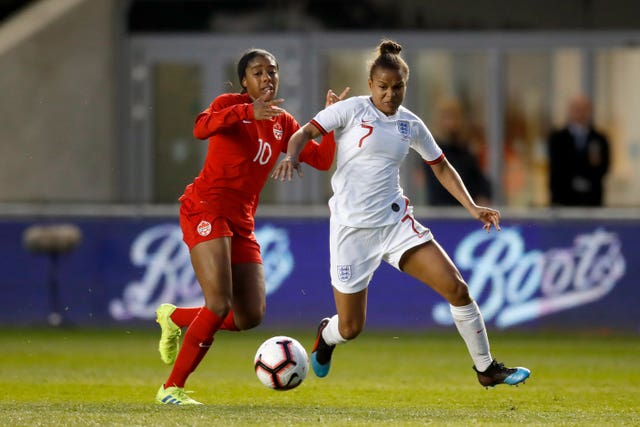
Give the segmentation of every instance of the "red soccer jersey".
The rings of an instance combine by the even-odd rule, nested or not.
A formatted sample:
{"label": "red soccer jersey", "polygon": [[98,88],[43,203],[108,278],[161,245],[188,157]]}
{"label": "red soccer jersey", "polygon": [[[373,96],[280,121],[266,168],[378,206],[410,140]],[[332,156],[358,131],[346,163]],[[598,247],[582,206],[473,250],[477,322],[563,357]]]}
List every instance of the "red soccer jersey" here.
{"label": "red soccer jersey", "polygon": [[[248,220],[253,230],[253,216],[257,207],[259,195],[281,152],[286,152],[288,139],[301,127],[294,118],[286,112],[270,120],[255,120],[252,102],[248,94],[224,94],[217,97],[210,106],[196,117],[194,129],[194,136],[199,139],[209,139],[208,153],[203,168],[192,184],[188,186],[181,200],[188,198],[208,211],[213,211],[234,221],[240,221],[247,225]],[[320,170],[328,170],[333,161],[335,153],[335,142],[332,135],[322,139],[321,145],[311,140],[300,153],[300,160]]]}

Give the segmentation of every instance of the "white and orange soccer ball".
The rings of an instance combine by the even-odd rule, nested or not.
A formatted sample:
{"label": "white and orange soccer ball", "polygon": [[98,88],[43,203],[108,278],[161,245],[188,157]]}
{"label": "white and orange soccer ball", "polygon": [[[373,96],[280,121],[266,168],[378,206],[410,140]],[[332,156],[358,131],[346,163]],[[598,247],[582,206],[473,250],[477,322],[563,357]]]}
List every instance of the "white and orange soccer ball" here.
{"label": "white and orange soccer ball", "polygon": [[293,338],[286,336],[275,336],[264,341],[257,350],[254,360],[254,366],[257,377],[265,386],[275,390],[290,390],[300,385],[306,377],[309,366],[309,360],[307,352],[301,344]]}

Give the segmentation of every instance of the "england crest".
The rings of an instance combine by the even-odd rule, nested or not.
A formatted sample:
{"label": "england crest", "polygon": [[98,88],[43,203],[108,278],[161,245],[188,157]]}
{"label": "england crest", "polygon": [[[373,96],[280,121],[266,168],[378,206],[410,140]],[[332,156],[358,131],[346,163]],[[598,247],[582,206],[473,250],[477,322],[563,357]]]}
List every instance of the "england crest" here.
{"label": "england crest", "polygon": [[352,276],[352,274],[351,265],[338,265],[337,267],[337,271],[338,277],[341,282],[347,282]]}
{"label": "england crest", "polygon": [[399,132],[404,138],[408,138],[410,135],[410,129],[408,121],[402,120],[398,120],[397,123],[397,127]]}

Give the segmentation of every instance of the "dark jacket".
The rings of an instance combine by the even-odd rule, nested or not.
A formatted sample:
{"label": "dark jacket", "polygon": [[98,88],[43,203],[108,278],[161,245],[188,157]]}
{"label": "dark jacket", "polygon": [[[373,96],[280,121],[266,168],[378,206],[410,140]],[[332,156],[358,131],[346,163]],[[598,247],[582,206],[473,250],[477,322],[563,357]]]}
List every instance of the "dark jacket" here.
{"label": "dark jacket", "polygon": [[588,130],[586,141],[580,146],[576,141],[572,133],[566,127],[552,133],[548,139],[549,171],[549,185],[552,205],[571,206],[601,206],[603,202],[603,178],[609,169],[610,157],[610,149],[607,137],[592,128]]}

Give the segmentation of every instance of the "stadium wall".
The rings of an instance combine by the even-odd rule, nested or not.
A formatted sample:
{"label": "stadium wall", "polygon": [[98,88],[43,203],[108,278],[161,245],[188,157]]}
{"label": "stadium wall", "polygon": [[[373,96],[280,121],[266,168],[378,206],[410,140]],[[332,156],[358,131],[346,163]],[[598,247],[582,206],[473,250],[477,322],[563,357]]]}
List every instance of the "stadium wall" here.
{"label": "stadium wall", "polygon": [[117,167],[116,121],[117,65],[119,3],[111,0],[43,0],[34,3],[0,26],[0,91],[2,98],[0,105],[0,200],[19,202],[111,201],[117,196]]}
{"label": "stadium wall", "polygon": [[[596,329],[606,331],[640,331],[640,313],[636,308],[640,293],[637,281],[640,270],[640,216],[632,212],[620,216],[546,211],[538,215],[504,215],[502,232],[486,234],[477,223],[456,210],[453,214],[420,216],[459,267],[492,329]],[[132,213],[130,209],[103,211],[102,215],[74,215],[20,216],[0,218],[0,257],[3,265],[1,283],[6,308],[0,312],[0,325],[45,325],[51,311],[59,311],[63,321],[78,326],[152,326],[156,306],[163,302],[192,306],[202,304],[200,290],[192,271],[186,246],[182,243],[176,207],[168,207],[160,214]],[[307,216],[259,215],[256,234],[262,246],[268,293],[268,309],[263,327],[313,327],[318,319],[334,311],[329,277],[328,226],[326,210]],[[370,287],[368,329],[428,329],[448,327],[451,323],[448,307],[431,289],[383,264],[374,276]],[[56,264],[45,254],[28,252],[23,243],[26,230],[34,224],[46,225],[71,223],[82,231],[82,242],[76,250],[60,256]],[[58,284],[58,295],[50,295],[52,280]]]}

